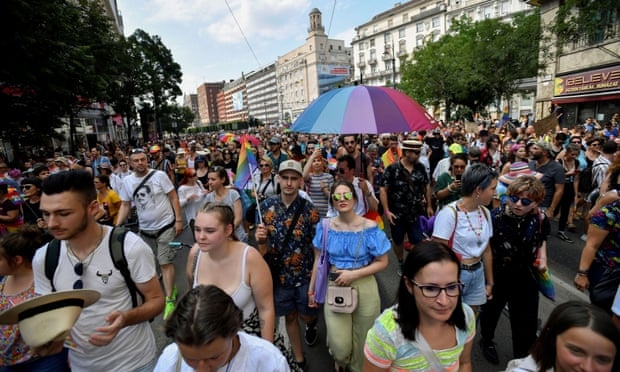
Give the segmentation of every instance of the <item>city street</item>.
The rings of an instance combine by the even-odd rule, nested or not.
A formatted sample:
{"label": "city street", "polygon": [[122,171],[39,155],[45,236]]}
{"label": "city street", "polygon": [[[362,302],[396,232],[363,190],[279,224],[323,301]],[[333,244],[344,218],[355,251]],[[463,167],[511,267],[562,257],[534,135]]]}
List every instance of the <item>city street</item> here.
{"label": "city street", "polygon": [[[549,265],[556,291],[556,303],[578,299],[587,301],[587,296],[575,289],[572,283],[584,242],[578,238],[582,233],[567,233],[575,242],[571,244],[563,241],[556,237],[557,227],[557,222],[552,222],[552,232],[548,241],[548,255]],[[508,318],[506,313],[502,317],[497,329],[495,342],[500,359],[500,364],[496,366],[489,363],[483,357],[477,344],[478,335],[474,344],[472,355],[474,371],[479,372],[487,372],[503,371],[507,363],[512,357],[512,350]],[[325,345],[325,325],[321,319],[319,330],[319,340],[315,346],[311,347],[304,346],[306,357],[308,361],[307,371],[314,372],[325,372],[332,371],[334,365]],[[389,265],[386,270],[377,275],[381,298],[382,308],[390,306],[394,299],[398,284],[398,277],[396,273],[396,258],[391,252]],[[187,289],[187,282],[185,276],[185,265],[187,257],[187,249],[183,248],[179,251],[176,262],[176,282],[180,293],[184,293]],[[160,315],[152,324],[157,340],[159,351],[170,342],[163,334],[163,322]],[[539,315],[542,324],[556,304],[541,296]],[[188,243],[192,240],[190,232],[186,230],[181,236],[179,240]],[[285,335],[283,321],[280,321],[280,328]],[[579,230],[582,224],[577,223]]]}

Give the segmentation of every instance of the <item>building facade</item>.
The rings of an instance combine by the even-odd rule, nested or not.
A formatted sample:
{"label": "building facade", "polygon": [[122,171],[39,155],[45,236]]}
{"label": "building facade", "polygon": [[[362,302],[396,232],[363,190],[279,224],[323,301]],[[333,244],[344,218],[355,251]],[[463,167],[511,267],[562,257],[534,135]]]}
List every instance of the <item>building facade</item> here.
{"label": "building facade", "polygon": [[200,85],[197,89],[197,102],[200,121],[200,125],[204,126],[218,123],[220,120],[220,114],[218,103],[218,94],[224,85],[224,82],[208,82]]}
{"label": "building facade", "polygon": [[[221,92],[221,97],[218,96],[218,108],[220,111],[220,122],[226,123],[238,121],[246,121],[248,118],[248,100],[246,86],[245,77],[242,73],[242,77],[235,80],[231,80],[223,85]],[[223,112],[221,109],[223,106]]]}
{"label": "building facade", "polygon": [[183,105],[189,108],[194,114],[194,121],[191,126],[194,127],[199,127],[201,122],[200,120],[200,116],[198,102],[198,95],[196,94],[185,94],[183,98]]}
{"label": "building facade", "polygon": [[259,70],[251,72],[246,75],[246,82],[248,109],[248,115],[259,120],[263,123],[269,124],[274,123],[280,120],[278,98],[278,93],[276,75],[276,67],[275,62]]}
{"label": "building facade", "polygon": [[[565,43],[556,49],[557,39],[552,35],[551,45],[553,56],[552,61],[539,75],[537,83],[536,118],[540,119],[549,115],[552,111],[561,112],[561,125],[570,128],[577,124],[583,124],[586,118],[593,117],[602,125],[609,120],[614,113],[620,113],[620,14],[619,7],[615,9],[606,9],[595,22],[599,22],[600,26],[594,34],[583,33],[578,39]],[[541,22],[547,26],[553,23],[561,2],[555,0],[536,1],[541,9]]]}

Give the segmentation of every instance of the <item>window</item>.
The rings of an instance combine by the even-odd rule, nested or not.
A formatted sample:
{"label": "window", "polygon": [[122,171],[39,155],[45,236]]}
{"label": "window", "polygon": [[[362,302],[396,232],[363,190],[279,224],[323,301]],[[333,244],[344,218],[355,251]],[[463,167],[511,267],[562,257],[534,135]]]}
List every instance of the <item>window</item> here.
{"label": "window", "polygon": [[398,54],[401,55],[405,54],[407,53],[406,48],[406,42],[405,40],[401,40],[399,41],[399,45]]}
{"label": "window", "polygon": [[423,22],[420,22],[416,23],[416,31],[417,33],[421,33],[424,32],[424,24]]}
{"label": "window", "polygon": [[492,17],[492,8],[489,6],[487,6],[482,9],[483,18],[486,19],[488,19]]}
{"label": "window", "polygon": [[422,36],[417,36],[416,39],[416,47],[421,47],[419,48],[423,47],[424,41],[424,37]]}
{"label": "window", "polygon": [[389,19],[388,19],[387,23],[388,27],[392,27],[393,25],[393,19],[391,18]]}
{"label": "window", "polygon": [[385,44],[389,44],[391,41],[391,33],[387,32],[384,35],[384,42]]}
{"label": "window", "polygon": [[377,72],[377,69],[376,65],[372,65],[370,70],[371,74],[373,74]]}
{"label": "window", "polygon": [[399,39],[402,39],[406,37],[406,29],[407,28],[403,27],[398,30],[398,35]]}
{"label": "window", "polygon": [[386,60],[385,63],[385,71],[392,71],[392,63],[391,58],[390,60]]}
{"label": "window", "polygon": [[402,23],[407,23],[409,20],[408,14],[406,13],[405,12],[402,16]]}
{"label": "window", "polygon": [[502,1],[500,4],[500,15],[502,16],[506,15],[510,13],[510,1]]}
{"label": "window", "polygon": [[376,51],[375,49],[371,49],[370,52],[370,58],[371,60],[375,60],[376,58]]}
{"label": "window", "polygon": [[370,48],[374,48],[375,46],[375,39],[373,38],[374,39],[370,39],[369,44]]}
{"label": "window", "polygon": [[364,60],[365,54],[362,52],[360,53],[359,54],[359,59],[362,63]]}
{"label": "window", "polygon": [[433,17],[432,20],[432,26],[433,28],[437,28],[440,27],[440,17]]}

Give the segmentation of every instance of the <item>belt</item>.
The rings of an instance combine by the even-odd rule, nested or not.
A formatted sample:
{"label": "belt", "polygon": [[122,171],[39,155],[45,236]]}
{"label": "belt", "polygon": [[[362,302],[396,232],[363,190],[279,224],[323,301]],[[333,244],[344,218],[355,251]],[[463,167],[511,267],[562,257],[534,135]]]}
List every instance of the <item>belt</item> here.
{"label": "belt", "polygon": [[166,231],[171,228],[175,226],[175,222],[174,219],[171,223],[163,227],[158,231],[154,233],[145,232],[144,230],[140,230],[140,234],[145,236],[145,237],[153,239],[157,239]]}
{"label": "belt", "polygon": [[472,264],[467,264],[461,263],[460,265],[462,270],[470,271],[474,271],[478,269],[482,266],[482,262],[480,261],[477,262]]}

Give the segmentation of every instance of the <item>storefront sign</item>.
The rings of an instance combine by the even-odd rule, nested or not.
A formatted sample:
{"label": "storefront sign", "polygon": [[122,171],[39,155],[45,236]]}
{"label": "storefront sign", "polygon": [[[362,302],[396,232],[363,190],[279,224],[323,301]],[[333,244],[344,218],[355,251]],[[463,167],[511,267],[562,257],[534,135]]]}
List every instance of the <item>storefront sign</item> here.
{"label": "storefront sign", "polygon": [[613,67],[576,74],[573,74],[555,78],[555,96],[561,96],[579,94],[601,92],[620,88],[620,66]]}

